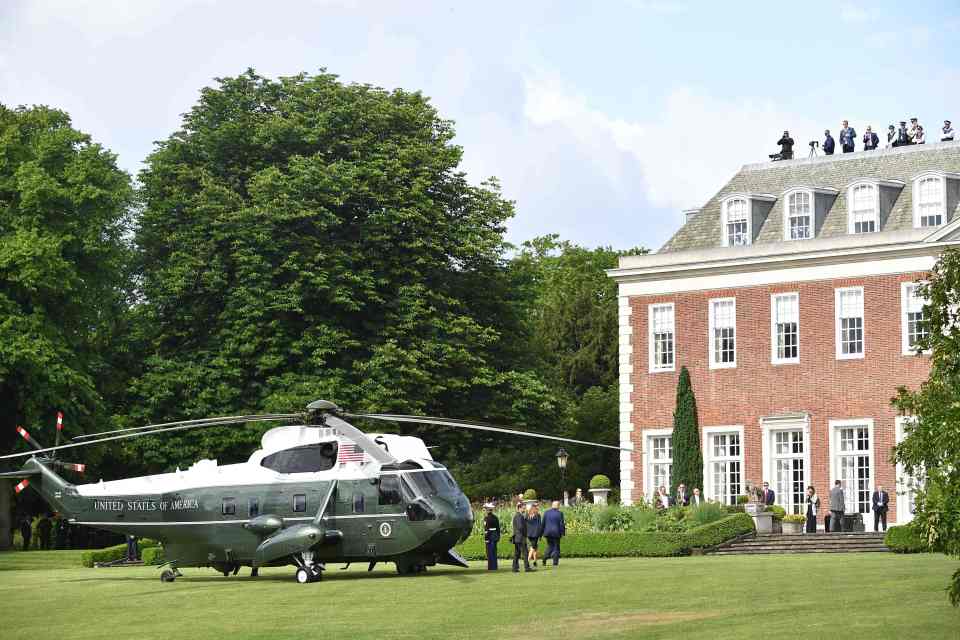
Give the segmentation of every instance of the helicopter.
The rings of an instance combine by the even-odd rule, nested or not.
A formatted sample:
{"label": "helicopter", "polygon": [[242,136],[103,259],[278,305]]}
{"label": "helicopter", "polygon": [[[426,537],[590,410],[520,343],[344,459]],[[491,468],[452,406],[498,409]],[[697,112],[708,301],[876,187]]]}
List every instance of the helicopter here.
{"label": "helicopter", "polygon": [[[366,433],[346,421],[352,419],[436,425],[531,437],[627,451],[624,447],[510,429],[476,422],[421,416],[346,412],[330,401],[318,400],[307,405],[305,413],[231,416],[148,425],[78,436],[60,445],[63,417],[58,413],[56,446],[44,448],[21,427],[16,429],[35,451],[5,455],[1,459],[28,457],[20,470],[0,474],[0,478],[20,478],[16,493],[32,486],[51,507],[73,523],[162,542],[167,562],[161,567],[161,582],[173,582],[185,567],[210,567],[228,576],[247,566],[256,577],[260,567],[293,566],[295,580],[301,584],[320,581],[328,563],[367,562],[369,572],[379,563],[394,563],[400,575],[416,575],[437,564],[469,567],[453,547],[470,537],[474,518],[470,503],[447,468],[435,460],[421,438],[385,433]],[[56,456],[60,450],[143,436],[228,425],[296,420],[300,422],[272,428],[263,434],[260,447],[246,462],[220,466],[216,460],[200,460],[185,470],[86,484],[69,484],[55,469],[84,472],[84,464],[62,462]]]}

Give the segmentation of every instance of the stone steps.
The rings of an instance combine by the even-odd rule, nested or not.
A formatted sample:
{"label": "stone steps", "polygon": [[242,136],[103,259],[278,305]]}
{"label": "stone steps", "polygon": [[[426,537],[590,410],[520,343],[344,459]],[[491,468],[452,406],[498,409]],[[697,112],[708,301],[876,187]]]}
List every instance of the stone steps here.
{"label": "stone steps", "polygon": [[743,539],[709,552],[712,555],[771,554],[819,553],[884,552],[889,551],[883,542],[883,534],[868,532],[851,533],[788,535],[777,534],[771,535],[762,535]]}

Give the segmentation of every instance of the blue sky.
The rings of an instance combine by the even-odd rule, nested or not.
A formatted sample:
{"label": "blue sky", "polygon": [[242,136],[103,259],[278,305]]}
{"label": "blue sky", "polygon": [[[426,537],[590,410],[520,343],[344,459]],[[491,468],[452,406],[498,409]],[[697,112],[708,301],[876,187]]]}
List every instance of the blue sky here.
{"label": "blue sky", "polygon": [[455,120],[467,172],[475,183],[494,174],[518,209],[507,235],[513,243],[551,232],[581,244],[658,248],[682,222],[681,210],[702,205],[743,163],[764,160],[785,127],[802,146],[847,117],[860,134],[868,123],[882,133],[887,124],[916,115],[932,134],[946,117],[960,123],[960,2],[869,3],[671,2],[660,0],[585,3],[509,2],[366,2],[347,0],[305,2],[137,0],[7,0],[0,4],[0,101],[8,105],[47,104],[68,110],[77,126],[117,153],[121,166],[135,174],[156,140],[166,138],[213,77],[239,74],[250,65],[269,77],[326,68],[344,80],[424,91],[444,116]]}

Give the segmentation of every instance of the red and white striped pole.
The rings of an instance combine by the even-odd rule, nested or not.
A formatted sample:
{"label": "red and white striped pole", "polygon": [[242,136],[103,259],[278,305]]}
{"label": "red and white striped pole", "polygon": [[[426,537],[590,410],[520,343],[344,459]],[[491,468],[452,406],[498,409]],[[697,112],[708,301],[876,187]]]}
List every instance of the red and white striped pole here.
{"label": "red and white striped pole", "polygon": [[25,429],[20,426],[16,426],[16,431],[30,444],[38,450],[42,448],[30,435]]}
{"label": "red and white striped pole", "polygon": [[15,493],[18,494],[24,490],[29,484],[29,479],[25,479],[18,483],[15,487]]}
{"label": "red and white striped pole", "polygon": [[56,427],[57,431],[62,431],[63,427],[63,413],[58,411],[57,416],[57,420]]}

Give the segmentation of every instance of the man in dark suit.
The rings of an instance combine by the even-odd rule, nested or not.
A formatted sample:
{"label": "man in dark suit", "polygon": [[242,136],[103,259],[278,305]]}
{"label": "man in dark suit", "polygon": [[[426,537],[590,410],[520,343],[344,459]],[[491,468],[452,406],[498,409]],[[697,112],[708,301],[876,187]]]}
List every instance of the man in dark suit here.
{"label": "man in dark suit", "polygon": [[775,504],[775,492],[769,488],[769,483],[764,481],[763,486],[763,503],[768,506]]}
{"label": "man in dark suit", "polygon": [[515,548],[513,559],[512,568],[513,572],[519,572],[519,560],[522,556],[525,567],[525,571],[531,571],[528,557],[527,536],[527,522],[524,510],[524,506],[522,502],[518,502],[515,514],[512,521],[512,530],[511,539]]}
{"label": "man in dark suit", "polygon": [[674,502],[676,505],[685,506],[689,506],[690,501],[690,497],[686,492],[685,484],[682,483],[677,486],[677,493]]}
{"label": "man in dark suit", "polygon": [[543,559],[543,566],[547,566],[547,558],[553,558],[553,566],[558,566],[560,555],[560,540],[565,534],[565,520],[563,514],[559,509],[560,505],[559,501],[553,501],[551,509],[547,510],[543,517],[543,534],[547,541],[547,552]]}
{"label": "man in dark suit", "polygon": [[882,522],[883,531],[885,532],[887,528],[887,514],[889,507],[889,494],[884,489],[882,485],[878,485],[876,490],[872,493],[872,507],[874,514],[874,530],[879,532],[879,524]]}
{"label": "man in dark suit", "polygon": [[706,502],[700,492],[699,488],[693,487],[693,492],[690,503],[693,506],[697,507],[701,506]]}

